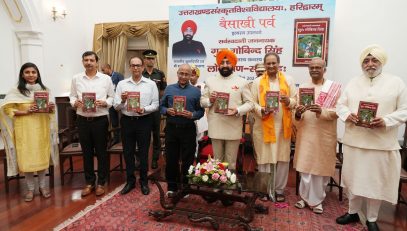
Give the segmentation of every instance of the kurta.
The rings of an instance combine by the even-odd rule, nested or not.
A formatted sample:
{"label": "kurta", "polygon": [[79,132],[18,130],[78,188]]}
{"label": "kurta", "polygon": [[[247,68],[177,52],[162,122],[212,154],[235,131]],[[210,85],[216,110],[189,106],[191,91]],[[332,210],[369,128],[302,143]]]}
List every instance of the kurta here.
{"label": "kurta", "polygon": [[[308,110],[304,113],[299,121],[293,120],[297,130],[294,163],[294,167],[299,172],[322,176],[333,176],[335,172],[336,153],[337,135],[336,131],[337,125],[337,118],[335,108],[322,108],[322,112],[318,117],[315,113]],[[315,94],[314,99],[317,99],[323,85],[316,85],[311,82],[300,85],[300,88],[315,88]]]}
{"label": "kurta", "polygon": [[[250,101],[251,96],[247,81],[233,74],[225,78],[219,75],[213,77],[209,77],[205,83],[204,93],[201,98],[201,106],[210,108],[207,115],[208,119],[208,134],[210,138],[224,140],[239,140],[242,136],[242,130],[243,124],[241,116],[245,114],[252,109],[252,105]],[[217,113],[215,113],[215,107],[213,107],[209,100],[210,94],[215,91],[229,93],[229,104],[228,108],[237,108],[239,112],[239,116],[229,116]]]}
{"label": "kurta", "polygon": [[43,170],[49,167],[51,147],[50,142],[50,115],[47,113],[35,113],[25,116],[14,116],[14,111],[18,110],[23,111],[28,110],[31,104],[26,103],[22,104],[8,104],[3,107],[4,112],[13,119],[15,146],[17,154],[17,161],[20,172],[33,172]]}
{"label": "kurta", "polygon": [[[261,78],[256,78],[253,82],[251,89],[252,96],[252,100],[254,104],[254,115],[253,136],[253,140],[255,149],[257,164],[267,164],[271,163],[274,164],[278,161],[289,162],[290,158],[290,147],[291,139],[285,139],[283,132],[283,124],[282,120],[283,112],[281,102],[279,105],[280,110],[274,116],[274,125],[276,137],[276,143],[265,143],[263,140],[263,132],[261,111],[261,107],[259,104],[259,92],[260,82]],[[286,80],[289,87],[290,95],[290,102],[289,106],[291,109],[295,107],[296,103],[296,91],[295,84],[292,77],[285,75]],[[280,91],[279,83],[278,79],[274,79],[276,80],[270,81],[270,91]]]}
{"label": "kurta", "polygon": [[379,103],[376,116],[384,119],[386,127],[376,128],[371,129],[357,126],[350,122],[345,123],[345,133],[343,138],[344,148],[344,159],[342,175],[342,186],[347,188],[352,194],[380,200],[385,200],[392,203],[396,203],[401,164],[400,156],[398,151],[400,148],[397,137],[398,127],[407,120],[407,89],[405,84],[401,78],[383,73],[371,80],[367,77],[363,75],[351,80],[338,101],[337,108],[337,113],[340,119],[345,121],[351,113],[357,113],[358,109],[359,101],[365,101]]}

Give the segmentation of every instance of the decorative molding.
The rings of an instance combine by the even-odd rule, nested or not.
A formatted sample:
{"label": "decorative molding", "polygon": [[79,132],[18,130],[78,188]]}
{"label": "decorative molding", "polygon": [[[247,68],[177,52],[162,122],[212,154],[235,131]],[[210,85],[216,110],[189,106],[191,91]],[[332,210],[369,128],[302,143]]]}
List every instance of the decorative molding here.
{"label": "decorative molding", "polygon": [[19,31],[15,32],[17,36],[20,40],[20,45],[23,46],[42,46],[42,34],[41,32],[33,31]]}
{"label": "decorative molding", "polygon": [[[17,23],[21,23],[23,18],[23,16],[19,6],[16,0],[3,0],[5,7],[6,8],[9,15],[12,20]],[[12,5],[9,4],[11,3]]]}

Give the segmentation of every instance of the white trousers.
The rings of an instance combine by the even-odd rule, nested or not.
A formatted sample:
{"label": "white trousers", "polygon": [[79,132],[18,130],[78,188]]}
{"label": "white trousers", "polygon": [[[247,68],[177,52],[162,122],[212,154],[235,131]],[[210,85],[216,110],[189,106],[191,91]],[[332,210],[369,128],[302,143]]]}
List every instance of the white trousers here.
{"label": "white trousers", "polygon": [[300,173],[301,178],[299,188],[299,194],[301,198],[302,199],[311,207],[317,206],[318,205],[322,203],[326,196],[326,194],[325,190],[328,183],[329,183],[330,177],[326,176],[320,176],[307,173]]}
{"label": "white trousers", "polygon": [[362,211],[362,204],[365,199],[366,202],[366,219],[370,222],[374,222],[377,220],[381,204],[382,201],[380,200],[363,197],[354,195],[349,191],[348,190],[349,204],[349,209],[348,213],[350,214],[354,214]]}
{"label": "white trousers", "polygon": [[[276,168],[275,179],[275,192],[279,194],[283,194],[286,186],[287,184],[289,169],[289,162],[277,162]],[[272,164],[259,164],[258,166],[258,170],[259,172],[263,172],[270,173],[272,170]]]}
{"label": "white trousers", "polygon": [[[34,191],[35,187],[34,174],[34,172],[25,172],[24,174],[27,186],[27,189],[31,191]],[[37,171],[39,182],[39,187],[45,189],[43,188],[48,188],[48,187],[45,175],[46,175],[46,170],[41,170],[43,171]]]}

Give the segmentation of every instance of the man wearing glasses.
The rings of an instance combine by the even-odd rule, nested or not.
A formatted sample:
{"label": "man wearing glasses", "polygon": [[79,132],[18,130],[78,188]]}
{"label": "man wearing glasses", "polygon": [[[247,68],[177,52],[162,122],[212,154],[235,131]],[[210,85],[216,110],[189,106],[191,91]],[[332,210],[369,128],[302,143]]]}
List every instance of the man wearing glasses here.
{"label": "man wearing glasses", "polygon": [[[159,91],[159,97],[162,97],[164,91],[167,85],[165,75],[164,73],[156,68],[155,67],[157,52],[149,49],[143,52],[145,68],[142,74],[145,77],[155,82]],[[158,166],[157,162],[159,158],[160,150],[161,146],[160,137],[160,120],[161,116],[158,110],[152,114],[153,116],[153,155],[152,159],[151,168],[156,169]]]}
{"label": "man wearing glasses", "polygon": [[[140,179],[141,191],[144,195],[148,195],[150,191],[148,185],[147,175],[148,169],[148,154],[150,143],[153,120],[152,113],[158,110],[159,103],[158,92],[156,85],[153,81],[143,76],[142,75],[143,60],[138,57],[132,57],[129,62],[130,69],[132,76],[120,82],[117,87],[114,102],[114,106],[116,110],[121,110],[122,114],[121,122],[123,145],[123,149],[126,166],[126,177],[127,181],[125,186],[121,192],[122,195],[126,194],[135,188],[136,178],[134,174],[135,168],[135,148],[137,143],[140,165]],[[134,108],[129,105],[129,101],[136,101]]]}
{"label": "man wearing glasses", "polygon": [[[195,155],[196,145],[196,126],[194,122],[204,116],[204,110],[200,105],[200,100],[201,94],[200,90],[190,84],[190,79],[192,72],[191,67],[187,64],[182,64],[177,71],[178,82],[167,87],[161,100],[160,107],[161,114],[167,115],[165,140],[166,154],[166,177],[168,184],[168,197],[172,196],[178,189],[178,184],[182,179],[183,184],[188,182],[186,175],[188,174],[188,168],[193,164]],[[177,99],[177,105],[181,105],[184,107],[174,107],[174,99]],[[181,174],[179,164],[181,159]]]}

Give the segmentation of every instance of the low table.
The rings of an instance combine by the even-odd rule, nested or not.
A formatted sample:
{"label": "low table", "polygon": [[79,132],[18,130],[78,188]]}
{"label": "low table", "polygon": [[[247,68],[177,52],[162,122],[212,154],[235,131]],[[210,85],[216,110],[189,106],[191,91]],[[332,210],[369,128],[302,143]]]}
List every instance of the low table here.
{"label": "low table", "polygon": [[[165,171],[165,166],[158,169],[147,178],[158,187],[160,199],[161,210],[150,211],[149,215],[154,217],[158,221],[177,212],[186,214],[191,222],[209,222],[215,230],[219,230],[219,220],[225,221],[236,224],[246,230],[260,230],[252,227],[248,224],[253,221],[255,213],[268,214],[268,207],[256,203],[257,198],[262,197],[268,194],[270,185],[274,186],[274,173],[262,173],[258,172],[241,175],[237,175],[238,182],[234,185],[229,187],[214,187],[190,183],[188,184],[179,184],[179,191],[171,198],[165,197],[165,193],[161,184],[166,186]],[[217,214],[205,211],[179,207],[177,205],[182,199],[186,202],[188,198],[184,198],[188,194],[199,195],[209,203],[219,200],[226,206],[230,204],[229,202],[239,202],[245,205],[243,214],[238,214],[234,216],[223,214]]]}

